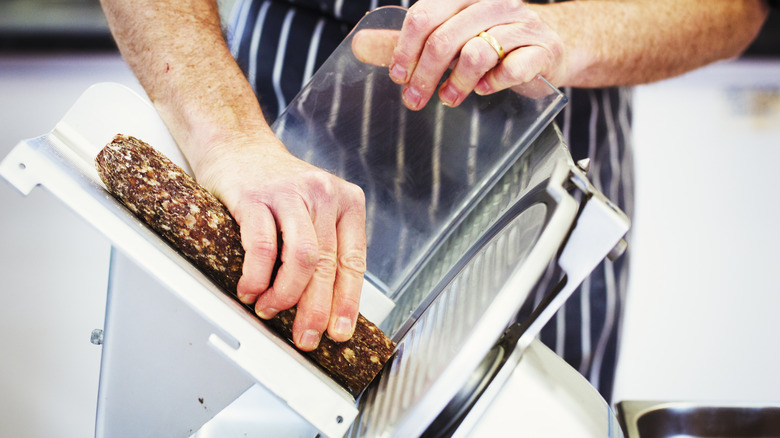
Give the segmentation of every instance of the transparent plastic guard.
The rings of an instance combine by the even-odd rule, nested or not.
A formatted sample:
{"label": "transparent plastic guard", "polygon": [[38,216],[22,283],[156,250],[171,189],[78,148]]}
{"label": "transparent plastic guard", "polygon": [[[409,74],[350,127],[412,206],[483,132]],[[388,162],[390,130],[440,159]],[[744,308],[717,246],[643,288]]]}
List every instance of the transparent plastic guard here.
{"label": "transparent plastic guard", "polygon": [[422,111],[406,110],[401,99],[401,86],[390,80],[387,68],[358,61],[353,50],[354,40],[380,30],[399,30],[407,11],[394,7],[384,7],[367,14],[273,125],[275,132],[291,151],[301,158],[358,185],[364,190],[367,204],[368,280],[397,302],[404,288],[436,247],[554,118],[566,102],[566,97],[540,76],[521,89],[507,90],[487,96],[472,94],[457,108],[444,107],[435,95]]}

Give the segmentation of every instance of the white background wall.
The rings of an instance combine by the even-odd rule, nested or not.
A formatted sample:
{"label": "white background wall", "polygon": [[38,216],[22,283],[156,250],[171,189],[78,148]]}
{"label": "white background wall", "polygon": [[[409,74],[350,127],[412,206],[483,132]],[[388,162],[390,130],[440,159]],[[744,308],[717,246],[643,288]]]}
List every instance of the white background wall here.
{"label": "white background wall", "polygon": [[636,216],[634,221],[629,299],[615,399],[691,399],[772,401],[780,403],[780,340],[780,286],[777,281],[780,264],[780,201],[777,189],[780,158],[780,62],[766,63],[739,62],[715,65],[672,80],[635,89]]}
{"label": "white background wall", "polygon": [[[742,62],[718,64],[687,76],[636,89],[635,113],[637,204],[633,240],[632,281],[615,399],[758,400],[780,402],[779,343],[775,340],[780,330],[780,292],[774,277],[780,266],[780,209],[777,202],[775,168],[780,158],[780,63],[756,64]],[[91,329],[102,326],[109,243],[40,189],[23,198],[8,184],[0,180],[0,411],[0,435],[19,437],[81,437],[93,435],[100,348],[88,343]],[[20,140],[47,133],[89,84],[111,80],[140,88],[121,60],[114,56],[83,56],[75,57],[0,57],[0,158]]]}
{"label": "white background wall", "polygon": [[[0,177],[0,435],[11,437],[93,437],[100,356],[100,348],[89,343],[91,330],[103,327],[108,268],[109,242],[45,191],[36,189],[26,198]],[[18,141],[47,133],[88,86],[95,82],[116,81],[133,85],[135,80],[121,59],[113,55],[105,56],[0,58],[0,157],[4,157]]]}

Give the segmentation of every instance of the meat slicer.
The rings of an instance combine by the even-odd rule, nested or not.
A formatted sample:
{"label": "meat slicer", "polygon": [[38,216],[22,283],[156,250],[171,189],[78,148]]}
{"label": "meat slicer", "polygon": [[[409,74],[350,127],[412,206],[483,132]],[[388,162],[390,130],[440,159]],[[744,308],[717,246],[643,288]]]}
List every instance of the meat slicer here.
{"label": "meat slicer", "polygon": [[[390,81],[384,68],[363,64],[352,55],[351,38],[363,29],[399,29],[405,12],[397,8],[382,8],[367,15],[276,121],[273,129],[294,154],[363,187],[367,204],[368,267],[360,310],[398,343],[395,355],[374,382],[356,399],[203,275],[106,192],[92,164],[96,153],[118,133],[133,135],[158,148],[188,171],[188,165],[156,112],[146,100],[117,84],[98,84],[88,89],[50,133],[20,143],[0,164],[0,174],[25,194],[42,185],[110,239],[112,248],[105,326],[93,333],[93,342],[103,348],[95,432],[98,437],[326,436],[335,437],[490,436],[512,430],[536,436],[623,436],[611,409],[586,380],[537,340],[538,332],[592,269],[606,257],[619,256],[630,223],[624,214],[589,183],[584,163],[574,163],[553,119],[567,101],[564,95],[539,76],[523,89],[467,98],[457,109],[431,102],[422,112],[407,111],[401,103],[399,86]],[[542,282],[545,272],[554,272],[553,282]]]}

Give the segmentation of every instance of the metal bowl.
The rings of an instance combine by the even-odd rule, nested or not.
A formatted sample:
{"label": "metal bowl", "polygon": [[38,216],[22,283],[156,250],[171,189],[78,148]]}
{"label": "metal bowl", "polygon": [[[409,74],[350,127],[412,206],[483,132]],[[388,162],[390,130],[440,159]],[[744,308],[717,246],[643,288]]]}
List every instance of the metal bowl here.
{"label": "metal bowl", "polygon": [[617,404],[618,418],[628,438],[707,437],[737,438],[780,437],[780,405],[740,403],[730,404],[715,404],[688,402],[624,401]]}

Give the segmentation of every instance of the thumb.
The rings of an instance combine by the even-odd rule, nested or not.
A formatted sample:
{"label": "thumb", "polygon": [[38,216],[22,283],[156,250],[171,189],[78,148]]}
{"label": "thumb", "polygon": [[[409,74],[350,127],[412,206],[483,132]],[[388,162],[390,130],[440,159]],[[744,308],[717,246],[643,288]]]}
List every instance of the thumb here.
{"label": "thumb", "polygon": [[393,52],[397,43],[400,31],[385,29],[364,29],[359,31],[353,36],[352,43],[352,51],[356,58],[362,62],[378,66],[386,67],[391,64]]}

